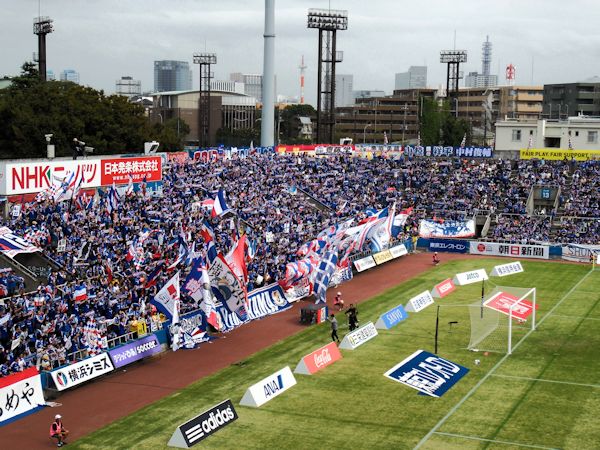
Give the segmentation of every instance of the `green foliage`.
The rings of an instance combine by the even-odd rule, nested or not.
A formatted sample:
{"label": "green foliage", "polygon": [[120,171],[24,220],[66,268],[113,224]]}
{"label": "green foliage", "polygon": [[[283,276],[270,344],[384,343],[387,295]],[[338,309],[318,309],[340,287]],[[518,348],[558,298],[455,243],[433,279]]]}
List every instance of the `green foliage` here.
{"label": "green foliage", "polygon": [[437,100],[426,97],[423,100],[423,104],[420,127],[421,145],[437,145],[440,141],[441,134],[442,116]]}
{"label": "green foliage", "polygon": [[441,106],[436,99],[424,98],[420,127],[422,145],[430,145],[459,146],[466,132],[468,144],[470,141],[470,128],[468,123],[463,119],[457,119],[452,113],[447,101],[441,102]]}
{"label": "green foliage", "polygon": [[[384,372],[418,349],[432,351],[436,309],[434,305],[418,313],[410,313],[408,319],[391,330],[379,330],[379,336],[353,351],[342,350],[343,359],[312,376],[296,375],[298,384],[260,408],[238,407],[245,388],[287,365],[293,369],[302,356],[329,342],[329,324],[313,326],[248,358],[238,365],[232,365],[69,445],[74,449],[119,448],[164,448],[176,426],[227,398],[232,399],[240,418],[202,443],[208,448],[243,449],[343,449],[351,447],[375,449],[411,449],[441,420],[453,411],[438,431],[445,434],[433,434],[423,449],[521,448],[447,435],[462,435],[548,448],[597,448],[592,442],[600,442],[600,429],[596,423],[600,408],[597,390],[600,380],[600,337],[597,332],[597,322],[600,318],[600,272],[587,273],[590,268],[580,265],[522,261],[526,272],[501,279],[502,284],[525,287],[537,286],[538,322],[543,321],[536,331],[528,335],[509,357],[492,353],[488,356],[469,352],[458,342],[469,337],[469,319],[461,320],[450,330],[446,316],[461,307],[441,308],[439,355],[470,368],[470,372],[440,399],[421,396],[414,390],[383,377]],[[489,271],[502,260],[477,258],[443,264],[360,305],[359,316],[362,324],[376,320],[379,315],[455,273],[483,267]],[[481,285],[462,286],[437,304],[460,305],[480,299]],[[344,315],[338,314],[341,337],[347,332]],[[525,335],[515,331],[515,343]],[[474,359],[481,359],[481,365],[474,365]],[[490,286],[499,278],[485,282]],[[151,361],[144,370],[151,370]]]}
{"label": "green foliage", "polygon": [[[299,117],[310,117],[314,124],[316,117],[316,111],[311,105],[305,104],[299,104],[295,105],[290,105],[280,111],[280,116],[281,120],[280,129],[280,137],[279,141],[283,144],[301,144],[310,143],[312,139],[304,139],[299,136],[301,126]],[[275,116],[277,121],[277,110]]]}
{"label": "green foliage", "polygon": [[[0,91],[0,158],[28,158],[45,157],[46,151],[45,134],[53,134],[52,142],[56,145],[56,156],[70,156],[72,152],[72,141],[76,138],[95,148],[96,154],[110,154],[142,151],[145,141],[155,140],[166,143],[165,147],[180,148],[182,140],[173,135],[172,124],[151,126],[143,107],[129,103],[125,97],[113,95],[108,96],[102,91],[69,82],[43,82],[39,80],[37,70],[32,63],[24,63],[20,77],[15,78],[11,86]],[[189,130],[181,135],[182,139]]]}
{"label": "green foliage", "polygon": [[244,129],[232,130],[228,128],[219,128],[216,133],[216,141],[218,145],[241,147],[249,147],[252,141],[256,147],[259,145],[260,137],[260,133],[258,129],[254,128],[250,129],[248,128]]}

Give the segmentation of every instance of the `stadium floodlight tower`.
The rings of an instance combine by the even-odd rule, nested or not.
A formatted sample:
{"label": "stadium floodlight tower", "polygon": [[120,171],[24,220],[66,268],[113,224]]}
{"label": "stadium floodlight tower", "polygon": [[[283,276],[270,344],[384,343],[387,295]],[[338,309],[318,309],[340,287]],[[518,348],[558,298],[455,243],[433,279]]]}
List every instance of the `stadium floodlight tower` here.
{"label": "stadium floodlight tower", "polygon": [[34,18],[33,31],[38,37],[38,67],[40,79],[45,82],[47,78],[46,63],[46,35],[54,31],[53,26],[53,20],[45,16],[41,16]]}
{"label": "stadium floodlight tower", "polygon": [[460,63],[463,63],[467,61],[467,50],[445,50],[440,52],[440,62],[446,64],[447,64],[447,98],[456,97],[457,93],[458,93],[459,81],[462,78],[459,69]]}
{"label": "stadium floodlight tower", "polygon": [[336,34],[338,30],[346,30],[348,26],[348,15],[346,10],[315,9],[308,9],[307,28],[319,29],[318,50],[318,75],[317,122],[317,143],[333,143],[335,120],[335,64],[342,61],[343,53],[336,51]]}
{"label": "stadium floodlight tower", "polygon": [[198,112],[198,143],[199,147],[206,147],[210,145],[210,97],[211,85],[210,81],[214,75],[211,71],[211,65],[218,63],[216,53],[193,53],[193,63],[199,65],[199,89]]}

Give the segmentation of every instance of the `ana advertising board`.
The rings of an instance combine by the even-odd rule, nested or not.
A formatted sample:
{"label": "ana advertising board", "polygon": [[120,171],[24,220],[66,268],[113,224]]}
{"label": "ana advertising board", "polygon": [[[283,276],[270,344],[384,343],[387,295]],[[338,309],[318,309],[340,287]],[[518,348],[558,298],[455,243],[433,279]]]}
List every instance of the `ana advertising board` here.
{"label": "ana advertising board", "polygon": [[84,160],[62,160],[14,163],[6,163],[5,168],[5,182],[0,185],[6,188],[0,194],[7,195],[21,194],[39,192],[48,188],[54,184],[61,182],[70,172],[74,172],[76,177],[82,176],[82,188],[86,188],[97,187],[101,185],[100,166],[100,159],[86,159]]}
{"label": "ana advertising board", "polygon": [[342,349],[354,350],[361,345],[377,336],[378,334],[377,330],[371,321],[363,326],[345,335],[342,341],[338,347]]}
{"label": "ana advertising board", "polygon": [[[518,301],[518,297],[512,295],[504,292],[499,292],[484,302],[484,306],[495,310],[507,315],[511,315],[510,311],[512,306],[512,317],[521,320],[525,320],[533,313],[533,304],[527,300],[523,300],[517,304]],[[539,307],[536,303],[536,309]]]}
{"label": "ana advertising board", "polygon": [[286,367],[256,383],[248,388],[240,402],[240,405],[254,407],[258,407],[278,396],[290,388],[297,384],[297,382],[289,366]]}
{"label": "ana advertising board", "polygon": [[474,283],[485,280],[488,280],[488,276],[485,269],[478,269],[476,270],[470,271],[456,274],[453,280],[455,285],[462,286]]}
{"label": "ana advertising board", "polygon": [[406,305],[405,310],[409,312],[418,312],[424,309],[428,306],[434,303],[434,301],[429,291],[425,291],[410,299]]}
{"label": "ana advertising board", "polygon": [[449,294],[453,292],[456,288],[451,278],[449,278],[434,286],[431,292],[432,297],[438,298],[442,298]]}
{"label": "ana advertising board", "polygon": [[445,393],[464,376],[468,373],[469,369],[431,353],[422,350],[418,350],[412,354],[386,372],[384,376],[405,385],[417,390],[421,393],[436,398],[440,397]]}
{"label": "ana advertising board", "polygon": [[360,272],[376,266],[376,263],[372,256],[367,256],[367,257],[359,259],[354,261],[354,265],[357,271]]}
{"label": "ana advertising board", "polygon": [[7,423],[18,416],[32,411],[45,406],[45,401],[40,377],[37,368],[33,367],[20,372],[0,378],[0,425]]}
{"label": "ana advertising board", "polygon": [[380,316],[375,325],[376,329],[390,329],[406,319],[408,315],[403,305],[398,305],[398,306],[386,312]]}
{"label": "ana advertising board", "polygon": [[200,442],[229,424],[238,419],[237,413],[230,399],[216,405],[185,423],[181,424],[175,431],[168,443],[168,446],[182,448],[188,448]]}
{"label": "ana advertising board", "polygon": [[109,351],[109,354],[115,368],[119,368],[134,362],[161,352],[161,345],[156,336],[152,334]]}
{"label": "ana advertising board", "polygon": [[438,252],[461,253],[467,253],[469,249],[469,242],[465,240],[451,239],[430,239],[428,248],[430,252]]}
{"label": "ana advertising board", "polygon": [[491,256],[504,256],[524,258],[528,258],[549,259],[549,246],[543,245],[509,244],[490,242],[470,241],[469,246],[469,253],[471,254]]}
{"label": "ana advertising board", "polygon": [[129,182],[129,175],[130,173],[134,183],[142,182],[145,177],[147,182],[162,181],[162,158],[159,156],[143,156],[145,157],[124,158],[104,159],[100,160],[100,177],[101,185],[106,186],[114,184],[124,184]]}
{"label": "ana advertising board", "polygon": [[524,270],[520,262],[518,261],[509,263],[495,266],[491,272],[490,276],[496,276],[501,277],[514,274],[524,272]]}
{"label": "ana advertising board", "polygon": [[51,372],[52,378],[58,390],[61,391],[91,380],[97,377],[113,371],[114,367],[108,353],[102,353],[86,359],[60,368]]}
{"label": "ana advertising board", "polygon": [[340,351],[334,342],[332,342],[327,345],[322,347],[303,357],[293,372],[306,375],[311,375],[332,364],[342,358]]}

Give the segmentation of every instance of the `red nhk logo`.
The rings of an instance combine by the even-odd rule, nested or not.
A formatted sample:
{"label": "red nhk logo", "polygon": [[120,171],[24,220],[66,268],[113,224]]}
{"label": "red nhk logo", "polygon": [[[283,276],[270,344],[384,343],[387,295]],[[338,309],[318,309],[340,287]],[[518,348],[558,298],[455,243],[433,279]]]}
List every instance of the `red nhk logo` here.
{"label": "red nhk logo", "polygon": [[44,166],[23,166],[19,168],[12,168],[11,173],[11,184],[14,190],[28,190],[33,191],[42,189],[50,186],[50,182],[51,170],[49,165]]}

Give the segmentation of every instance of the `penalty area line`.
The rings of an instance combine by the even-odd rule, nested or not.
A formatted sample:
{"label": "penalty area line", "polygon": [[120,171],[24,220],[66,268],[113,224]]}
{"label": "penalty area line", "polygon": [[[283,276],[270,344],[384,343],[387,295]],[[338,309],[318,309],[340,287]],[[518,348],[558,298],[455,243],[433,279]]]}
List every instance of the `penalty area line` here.
{"label": "penalty area line", "polygon": [[520,380],[541,382],[552,383],[577,386],[596,388],[600,388],[600,385],[596,384],[590,384],[574,382],[566,381],[554,380],[535,378],[507,375],[497,374],[493,374],[492,377],[497,377]]}
{"label": "penalty area line", "polygon": [[464,435],[451,433],[441,432],[434,432],[434,434],[445,436],[478,441],[495,443],[522,447],[529,448],[541,449],[546,450],[559,450],[554,447],[547,447],[538,445],[530,444],[526,444],[517,442],[500,440],[481,438],[482,437]]}
{"label": "penalty area line", "polygon": [[[488,378],[507,360],[510,355],[507,353],[466,393],[464,397],[459,400],[451,409],[417,444],[414,448],[414,450],[421,448],[427,441],[462,405],[465,401],[469,399]],[[536,325],[536,328],[540,326],[574,291],[583,283],[592,272],[591,269],[556,303]],[[534,330],[530,329],[512,349],[515,350],[527,339]]]}

